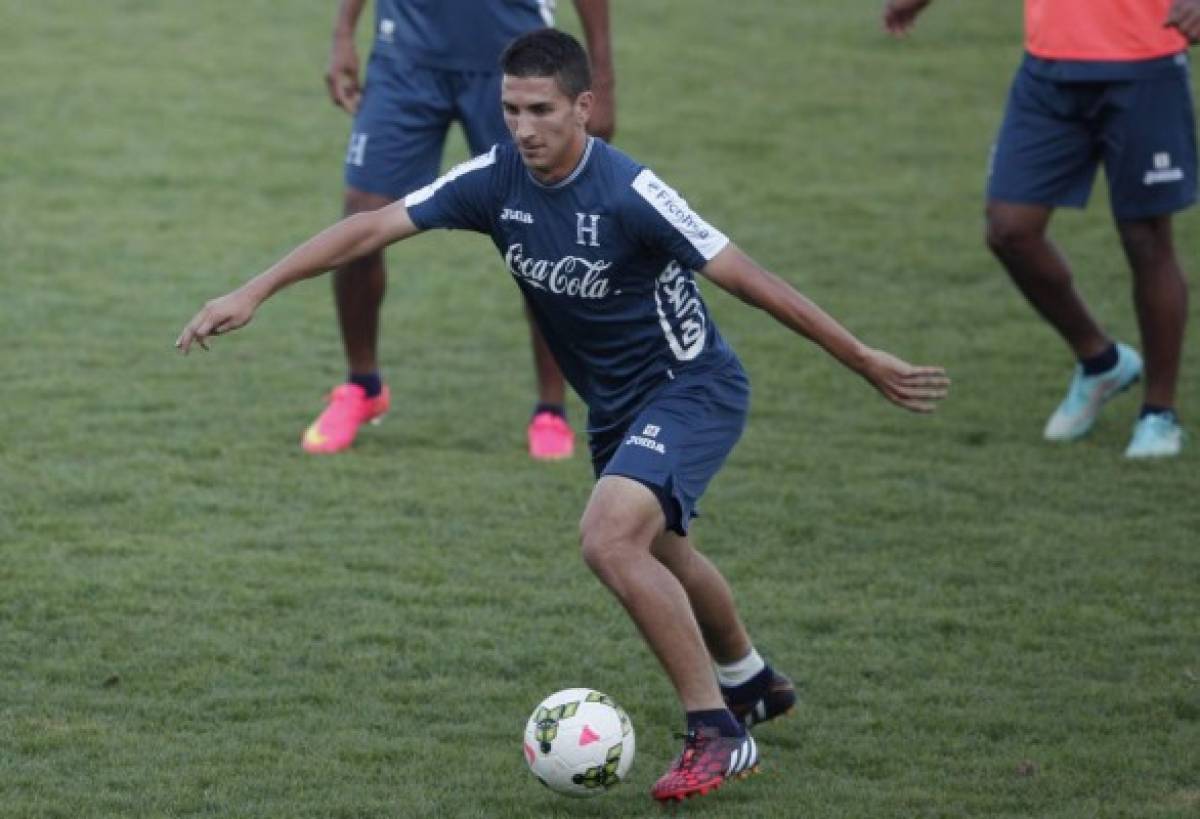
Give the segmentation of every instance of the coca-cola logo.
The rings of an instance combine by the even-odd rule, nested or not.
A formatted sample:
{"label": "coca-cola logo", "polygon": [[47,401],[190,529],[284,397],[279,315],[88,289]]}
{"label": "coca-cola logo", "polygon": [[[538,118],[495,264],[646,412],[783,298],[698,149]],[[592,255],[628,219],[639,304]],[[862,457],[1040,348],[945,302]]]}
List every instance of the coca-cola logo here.
{"label": "coca-cola logo", "polygon": [[532,287],[555,294],[584,299],[602,299],[609,293],[609,279],[602,275],[612,266],[612,262],[601,260],[593,261],[575,256],[566,256],[556,261],[552,261],[525,257],[522,243],[510,245],[505,254],[506,264],[511,274]]}

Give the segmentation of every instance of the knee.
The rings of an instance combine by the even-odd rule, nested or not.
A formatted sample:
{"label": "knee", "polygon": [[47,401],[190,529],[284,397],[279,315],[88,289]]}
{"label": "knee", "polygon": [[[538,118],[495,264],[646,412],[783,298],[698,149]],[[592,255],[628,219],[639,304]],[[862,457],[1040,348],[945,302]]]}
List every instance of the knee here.
{"label": "knee", "polygon": [[598,482],[580,521],[579,527],[581,555],[585,563],[605,584],[615,588],[619,579],[641,565],[641,561],[649,555],[651,544],[661,528],[661,512],[651,492],[629,478],[603,477]]}
{"label": "knee", "polygon": [[1122,244],[1131,265],[1136,270],[1158,266],[1173,259],[1174,254],[1169,219],[1155,219],[1119,223],[1118,230]]}
{"label": "knee", "polygon": [[603,582],[610,586],[621,572],[631,564],[633,555],[639,550],[635,537],[620,527],[606,526],[601,523],[584,520],[580,526],[580,552],[585,565]]}
{"label": "knee", "polygon": [[612,573],[618,563],[620,550],[616,538],[612,533],[604,531],[602,527],[591,525],[586,521],[581,521],[579,534],[581,558],[593,573],[602,578]]}
{"label": "knee", "polygon": [[989,207],[986,216],[985,239],[988,248],[996,255],[1001,257],[1017,253],[1044,238],[1041,226],[1008,213],[999,208]]}

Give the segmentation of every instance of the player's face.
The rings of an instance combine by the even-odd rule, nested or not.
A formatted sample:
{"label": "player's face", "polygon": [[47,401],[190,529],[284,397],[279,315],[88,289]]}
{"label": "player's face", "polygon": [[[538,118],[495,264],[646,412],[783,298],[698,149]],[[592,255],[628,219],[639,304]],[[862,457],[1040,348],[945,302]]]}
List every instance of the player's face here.
{"label": "player's face", "polygon": [[592,92],[586,90],[573,100],[561,88],[554,77],[516,77],[505,75],[502,84],[502,104],[506,123],[524,163],[541,182],[551,183],[566,177],[574,169],[583,153],[586,142],[585,128],[592,101]]}

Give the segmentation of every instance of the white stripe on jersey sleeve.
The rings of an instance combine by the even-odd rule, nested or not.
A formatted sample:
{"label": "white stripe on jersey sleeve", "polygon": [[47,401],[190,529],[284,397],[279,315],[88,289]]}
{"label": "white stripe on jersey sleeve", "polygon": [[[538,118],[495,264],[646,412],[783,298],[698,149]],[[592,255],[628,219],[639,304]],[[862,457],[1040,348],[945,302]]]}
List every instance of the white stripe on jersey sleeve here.
{"label": "white stripe on jersey sleeve", "polygon": [[686,201],[648,169],[643,169],[632,182],[632,187],[672,225],[707,261],[713,258],[730,242],[726,236],[703,220],[699,215],[691,211]]}
{"label": "white stripe on jersey sleeve", "polygon": [[431,183],[408,194],[404,197],[404,203],[407,208],[423,203],[429,199],[445,184],[469,172],[490,166],[495,163],[497,146],[493,146],[490,151],[452,167],[448,172]]}

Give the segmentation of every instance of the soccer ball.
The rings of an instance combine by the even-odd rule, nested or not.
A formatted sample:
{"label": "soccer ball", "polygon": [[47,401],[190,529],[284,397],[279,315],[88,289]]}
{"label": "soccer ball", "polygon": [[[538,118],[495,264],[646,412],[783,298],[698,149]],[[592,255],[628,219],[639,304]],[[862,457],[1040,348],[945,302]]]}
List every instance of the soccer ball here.
{"label": "soccer ball", "polygon": [[635,738],[632,724],[626,712],[607,695],[589,688],[571,688],[554,693],[541,702],[529,717],[524,734],[524,754],[531,771],[544,785],[561,794],[574,797],[589,797],[600,793],[623,780],[631,767],[635,751]]}

